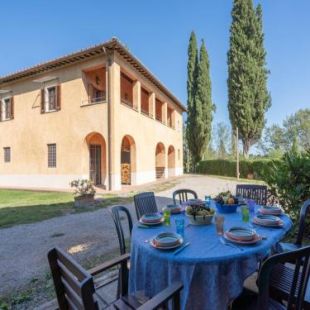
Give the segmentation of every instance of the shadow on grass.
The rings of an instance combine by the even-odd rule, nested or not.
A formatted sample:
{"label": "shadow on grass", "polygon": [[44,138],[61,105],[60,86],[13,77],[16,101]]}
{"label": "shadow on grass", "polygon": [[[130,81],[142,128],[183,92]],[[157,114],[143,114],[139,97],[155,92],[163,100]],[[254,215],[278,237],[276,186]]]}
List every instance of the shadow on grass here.
{"label": "shadow on grass", "polygon": [[132,197],[117,197],[119,196],[110,197],[108,196],[107,198],[103,197],[101,201],[97,203],[95,207],[87,208],[78,208],[74,207],[74,202],[72,201],[62,203],[44,204],[29,205],[14,207],[8,207],[0,208],[0,228],[5,228],[10,227],[14,225],[21,224],[27,224],[41,221],[56,217],[63,216],[63,215],[94,211],[111,205],[118,204],[124,204],[132,202]]}

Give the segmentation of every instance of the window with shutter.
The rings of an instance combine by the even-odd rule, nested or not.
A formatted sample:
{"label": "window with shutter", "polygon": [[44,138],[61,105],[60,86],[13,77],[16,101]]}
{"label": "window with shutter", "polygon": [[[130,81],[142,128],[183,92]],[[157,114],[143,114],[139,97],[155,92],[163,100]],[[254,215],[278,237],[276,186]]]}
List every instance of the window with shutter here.
{"label": "window with shutter", "polygon": [[1,105],[0,114],[1,121],[9,120],[13,118],[13,105],[12,107],[13,102],[13,98],[12,97],[2,98],[0,105]]}
{"label": "window with shutter", "polygon": [[48,86],[41,90],[41,113],[52,112],[54,112],[60,110],[61,106],[60,107],[61,101],[61,89],[60,85],[51,85],[53,86]]}

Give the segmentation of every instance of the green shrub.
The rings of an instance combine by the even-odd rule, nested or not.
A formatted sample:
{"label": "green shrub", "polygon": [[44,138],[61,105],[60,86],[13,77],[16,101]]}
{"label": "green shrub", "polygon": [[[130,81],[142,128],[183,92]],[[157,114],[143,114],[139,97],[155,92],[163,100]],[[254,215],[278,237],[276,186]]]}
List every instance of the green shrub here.
{"label": "green shrub", "polygon": [[263,179],[269,185],[271,193],[278,198],[285,211],[290,213],[290,214],[294,219],[298,219],[301,204],[306,200],[310,198],[310,151],[301,154],[295,153],[285,153],[281,161],[273,161],[269,168],[264,172]]}
{"label": "green shrub", "polygon": [[[215,159],[213,160],[208,160],[202,161],[198,164],[197,171],[198,173],[234,177],[236,176],[236,160],[220,159]],[[256,179],[262,179],[262,175],[269,169],[273,162],[277,162],[280,160],[260,159],[254,160],[240,160],[239,165],[240,178],[247,178],[251,175]]]}

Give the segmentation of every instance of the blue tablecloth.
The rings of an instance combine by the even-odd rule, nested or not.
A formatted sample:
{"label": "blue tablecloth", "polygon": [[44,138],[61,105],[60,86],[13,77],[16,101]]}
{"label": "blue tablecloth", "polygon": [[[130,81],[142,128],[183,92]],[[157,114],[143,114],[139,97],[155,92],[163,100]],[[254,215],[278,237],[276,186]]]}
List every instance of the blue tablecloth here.
{"label": "blue tablecloth", "polygon": [[[281,217],[284,222],[283,228],[270,228],[255,226],[256,231],[267,238],[256,245],[232,247],[222,244],[216,233],[215,223],[205,226],[188,225],[185,229],[185,242],[189,241],[190,245],[178,254],[174,255],[173,251],[163,251],[155,249],[145,242],[163,231],[175,231],[174,219],[181,217],[185,217],[185,226],[189,221],[185,215],[171,215],[171,226],[162,225],[149,229],[145,229],[135,226],[132,233],[131,263],[129,285],[130,294],[143,290],[148,297],[153,296],[177,280],[182,281],[184,288],[181,295],[181,301],[182,309],[214,309],[218,310],[227,309],[227,305],[242,292],[244,279],[256,271],[259,260],[266,256],[273,245],[281,240],[292,225],[291,221],[285,214]],[[224,230],[234,226],[248,225],[242,223],[239,209],[237,213],[225,214]]]}

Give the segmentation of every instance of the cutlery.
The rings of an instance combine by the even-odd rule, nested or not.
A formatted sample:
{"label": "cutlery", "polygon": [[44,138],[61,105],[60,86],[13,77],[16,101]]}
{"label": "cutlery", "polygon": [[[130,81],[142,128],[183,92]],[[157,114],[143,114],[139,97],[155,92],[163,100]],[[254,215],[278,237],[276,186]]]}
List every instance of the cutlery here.
{"label": "cutlery", "polygon": [[188,246],[190,245],[190,242],[185,243],[181,248],[180,248],[175,251],[174,254],[175,255],[179,253],[183,250]]}
{"label": "cutlery", "polygon": [[220,242],[224,245],[232,247],[241,250],[239,251],[243,251],[244,249],[237,246],[233,244],[228,242],[222,237],[220,237]]}
{"label": "cutlery", "polygon": [[146,225],[140,224],[139,223],[138,228],[149,229],[152,227]]}

